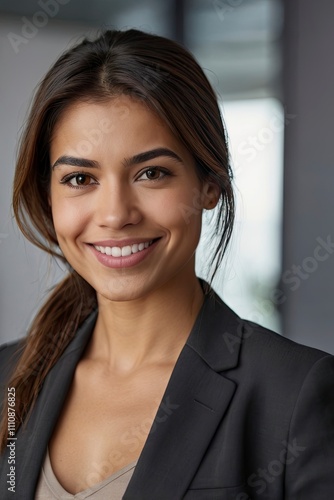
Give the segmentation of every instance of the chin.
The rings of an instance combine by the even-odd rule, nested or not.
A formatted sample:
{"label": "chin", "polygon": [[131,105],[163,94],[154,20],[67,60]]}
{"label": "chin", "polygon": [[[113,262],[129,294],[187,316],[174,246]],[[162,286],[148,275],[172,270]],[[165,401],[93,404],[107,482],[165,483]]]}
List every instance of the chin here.
{"label": "chin", "polygon": [[144,284],[139,283],[135,283],[133,278],[128,277],[112,278],[106,283],[102,286],[94,287],[96,289],[98,297],[111,301],[120,302],[133,300],[141,298],[145,293],[146,288]]}

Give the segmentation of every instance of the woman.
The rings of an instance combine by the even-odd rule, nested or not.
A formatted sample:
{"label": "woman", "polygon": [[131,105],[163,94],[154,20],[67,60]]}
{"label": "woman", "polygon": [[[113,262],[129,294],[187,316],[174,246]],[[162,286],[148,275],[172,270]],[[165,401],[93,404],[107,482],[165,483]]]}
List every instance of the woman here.
{"label": "woman", "polygon": [[187,51],[173,41],[133,30],[123,32],[107,31],[95,41],[84,41],[61,56],[43,80],[33,103],[18,157],[14,186],[13,208],[21,231],[37,246],[68,263],[68,276],[57,286],[34,320],[27,339],[3,346],[0,352],[1,380],[5,396],[2,421],[1,498],[38,499],[44,498],[205,499],[327,499],[334,493],[332,466],[334,462],[334,358],[328,354],[296,344],[236,316],[195,272],[195,251],[200,237],[202,212],[217,207],[215,231],[220,243],[210,254],[213,277],[220,264],[232,230],[234,207],[227,145],[216,97],[202,70]]}

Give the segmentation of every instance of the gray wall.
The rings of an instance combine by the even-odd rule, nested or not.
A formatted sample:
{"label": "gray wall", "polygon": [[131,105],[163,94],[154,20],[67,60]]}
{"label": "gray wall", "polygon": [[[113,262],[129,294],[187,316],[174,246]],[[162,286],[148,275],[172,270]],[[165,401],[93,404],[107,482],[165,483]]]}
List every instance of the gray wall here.
{"label": "gray wall", "polygon": [[330,0],[285,0],[286,26],[284,46],[284,100],[287,112],[297,116],[286,126],[285,137],[285,154],[284,239],[283,285],[286,300],[283,304],[284,334],[290,338],[334,353],[334,158],[333,154],[334,142],[334,61],[333,57],[334,39],[333,21],[334,17],[334,2]]}
{"label": "gray wall", "polygon": [[42,28],[31,38],[26,38],[27,43],[18,43],[15,51],[8,37],[9,32],[22,36],[23,23],[21,17],[7,17],[1,16],[0,21],[0,157],[1,180],[0,185],[0,297],[0,344],[6,340],[17,338],[24,335],[34,312],[39,308],[47,290],[60,274],[59,269],[51,265],[47,257],[23,239],[15,225],[10,208],[12,182],[14,170],[15,156],[20,129],[22,126],[31,97],[32,91],[55,58],[64,50],[70,41],[76,40],[79,35],[88,30],[86,26],[70,25],[49,19],[48,24]]}

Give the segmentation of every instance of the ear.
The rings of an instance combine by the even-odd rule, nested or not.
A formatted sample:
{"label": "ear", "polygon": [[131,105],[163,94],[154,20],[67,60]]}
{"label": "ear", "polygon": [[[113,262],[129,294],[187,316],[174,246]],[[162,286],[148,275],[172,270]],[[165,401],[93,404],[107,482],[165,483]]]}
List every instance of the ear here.
{"label": "ear", "polygon": [[209,210],[215,208],[219,200],[220,196],[220,189],[219,185],[211,181],[206,181],[203,185],[202,193],[203,199],[203,208]]}

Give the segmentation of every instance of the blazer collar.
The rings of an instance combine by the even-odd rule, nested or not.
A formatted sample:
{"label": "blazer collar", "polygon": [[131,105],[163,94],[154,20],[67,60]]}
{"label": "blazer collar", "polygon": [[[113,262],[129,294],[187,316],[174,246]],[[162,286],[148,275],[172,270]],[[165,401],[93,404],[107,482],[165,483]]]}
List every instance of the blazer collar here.
{"label": "blazer collar", "polygon": [[202,460],[209,443],[229,406],[236,389],[236,384],[219,373],[238,365],[242,322],[221,300],[212,290],[205,298],[203,305],[185,345],[177,361],[141,455],[124,496],[123,500],[149,500],[153,499],[166,500],[183,498]]}
{"label": "blazer collar", "polygon": [[214,291],[211,287],[205,297],[203,304],[186,344],[192,348],[214,371],[219,372],[235,367],[238,363],[239,354],[244,325],[244,323],[221,299]]}
{"label": "blazer collar", "polygon": [[[228,407],[236,388],[235,383],[218,373],[237,366],[240,346],[240,320],[221,300],[212,290],[205,298],[202,307],[186,343],[178,359],[159,407],[151,429],[131,480],[124,496],[124,500],[137,499],[137,500],[181,498],[187,489],[198,467],[207,447]],[[97,313],[93,312],[80,327],[75,337],[46,377],[38,399],[25,426],[18,431],[16,445],[17,482],[16,487],[16,498],[21,499],[33,498],[48,442],[60,413],[72,381],[76,367],[90,338],[95,324]]]}
{"label": "blazer collar", "polygon": [[[48,443],[62,408],[73,378],[75,370],[94,328],[97,314],[93,312],[84,322],[78,330],[74,338],[46,377],[36,402],[27,421],[21,426],[16,435],[15,447],[16,487],[15,498],[19,500],[33,499]],[[13,493],[7,491],[0,497],[5,500],[12,498]],[[7,455],[3,457],[4,463],[2,475],[7,469]]]}

